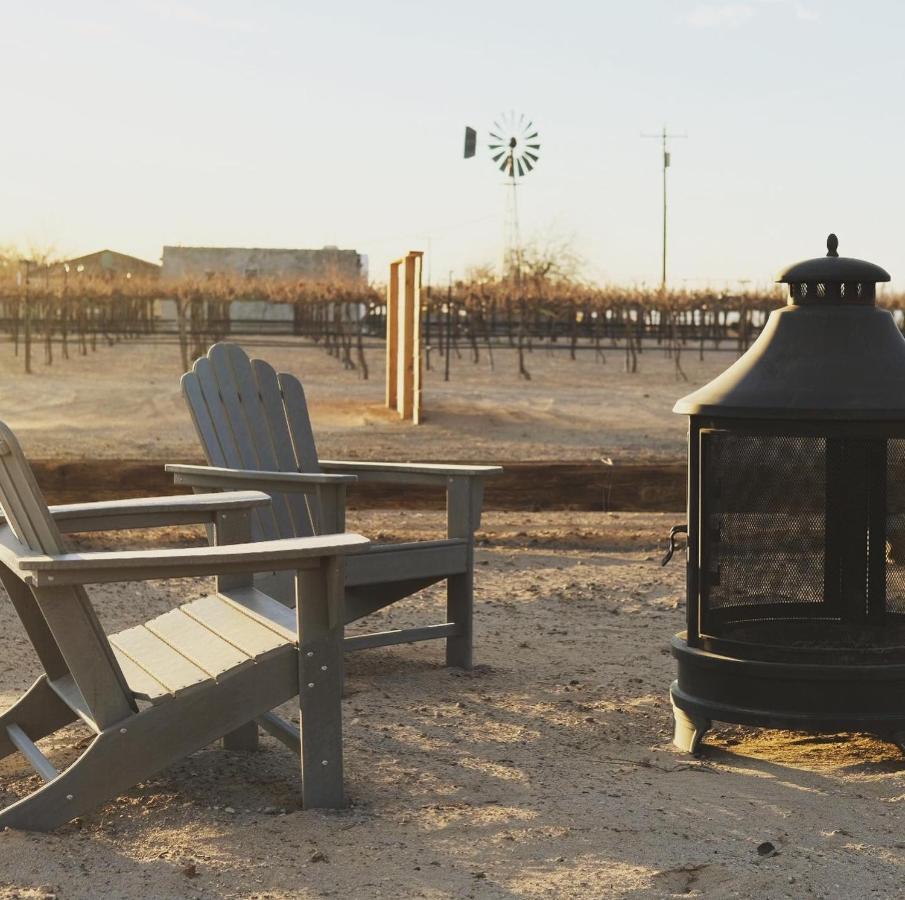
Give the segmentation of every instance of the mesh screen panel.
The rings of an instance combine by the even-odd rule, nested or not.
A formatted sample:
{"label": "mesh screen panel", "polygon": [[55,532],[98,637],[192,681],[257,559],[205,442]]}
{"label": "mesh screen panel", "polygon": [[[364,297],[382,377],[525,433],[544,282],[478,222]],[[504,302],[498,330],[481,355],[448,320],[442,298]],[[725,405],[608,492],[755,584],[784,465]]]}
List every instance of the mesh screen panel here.
{"label": "mesh screen panel", "polygon": [[702,476],[704,525],[702,543],[705,565],[703,576],[705,605],[711,609],[790,603],[820,604],[824,603],[825,547],[826,441],[819,437],[749,435],[711,431],[702,435]]}
{"label": "mesh screen panel", "polygon": [[905,439],[889,439],[887,443],[887,499],[886,534],[886,611],[905,615]]}

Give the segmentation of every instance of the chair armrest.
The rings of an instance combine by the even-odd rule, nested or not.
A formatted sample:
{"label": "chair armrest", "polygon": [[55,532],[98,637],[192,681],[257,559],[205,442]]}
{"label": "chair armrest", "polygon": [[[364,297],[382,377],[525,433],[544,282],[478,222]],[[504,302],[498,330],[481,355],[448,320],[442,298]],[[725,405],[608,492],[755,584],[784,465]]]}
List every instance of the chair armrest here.
{"label": "chair armrest", "polygon": [[478,478],[495,475],[503,472],[502,467],[494,466],[456,465],[423,463],[319,460],[319,464],[324,471],[354,473],[361,482],[381,482],[414,485],[414,484],[445,485],[448,479],[455,477]]}
{"label": "chair armrest", "polygon": [[164,470],[174,475],[174,483],[196,487],[257,490],[316,494],[319,487],[332,486],[354,482],[357,477],[353,474],[335,474],[264,471],[234,469],[210,466],[179,464],[167,464]]}
{"label": "chair armrest", "polygon": [[[59,505],[48,507],[53,518],[62,533],[106,531],[213,522],[218,513],[233,510],[244,510],[268,505],[271,501],[269,495],[260,491],[234,491],[200,494]],[[5,519],[0,515],[0,524],[5,524]]]}
{"label": "chair armrest", "polygon": [[127,551],[94,552],[23,556],[18,557],[15,562],[18,576],[36,588],[108,582],[140,581],[170,578],[313,568],[318,566],[321,558],[350,554],[363,550],[371,543],[360,534],[348,533],[209,547]]}

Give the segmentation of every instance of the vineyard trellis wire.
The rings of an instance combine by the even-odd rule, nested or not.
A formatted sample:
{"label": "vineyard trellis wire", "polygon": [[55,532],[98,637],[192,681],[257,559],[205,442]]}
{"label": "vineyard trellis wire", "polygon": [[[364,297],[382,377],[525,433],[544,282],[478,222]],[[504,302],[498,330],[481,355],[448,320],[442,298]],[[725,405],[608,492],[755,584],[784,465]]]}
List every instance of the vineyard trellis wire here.
{"label": "vineyard trellis wire", "polygon": [[[266,333],[300,336],[323,348],[346,369],[367,380],[370,373],[367,350],[379,348],[385,332],[385,292],[380,286],[349,283],[215,277],[164,282],[147,278],[114,278],[67,273],[58,267],[25,267],[0,267],[0,329],[28,372],[33,371],[35,351],[43,349],[44,365],[124,341],[176,340],[184,370],[216,340]],[[421,324],[427,369],[452,378],[454,360],[496,367],[495,349],[513,350],[519,377],[530,382],[530,354],[539,347],[565,352],[572,359],[587,351],[603,364],[610,353],[619,354],[625,372],[637,373],[643,353],[659,349],[672,359],[676,378],[684,380],[683,355],[693,351],[702,359],[707,349],[745,351],[762,329],[770,312],[786,302],[781,290],[729,294],[710,291],[665,291],[537,280],[514,292],[505,282],[485,281],[458,282],[440,290],[423,289]],[[905,295],[886,293],[878,302],[894,313],[902,327]],[[246,309],[271,310],[278,307],[283,315],[236,318],[234,302],[243,301]]]}

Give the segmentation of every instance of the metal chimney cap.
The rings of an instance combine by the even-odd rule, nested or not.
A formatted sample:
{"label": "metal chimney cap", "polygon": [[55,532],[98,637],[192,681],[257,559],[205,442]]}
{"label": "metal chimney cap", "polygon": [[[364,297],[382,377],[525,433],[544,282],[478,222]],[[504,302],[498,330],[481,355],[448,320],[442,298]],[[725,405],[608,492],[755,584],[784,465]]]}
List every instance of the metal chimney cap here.
{"label": "metal chimney cap", "polygon": [[889,273],[878,265],[861,259],[837,256],[838,240],[835,234],[830,234],[827,239],[828,252],[826,256],[800,261],[784,269],[776,278],[776,282],[794,285],[810,284],[821,285],[848,283],[865,285],[891,281]]}
{"label": "metal chimney cap", "polygon": [[678,414],[735,418],[869,421],[905,421],[905,340],[890,311],[855,302],[798,302],[773,311],[759,337],[739,359],[715,379],[677,402],[673,410]]}
{"label": "metal chimney cap", "polygon": [[885,270],[869,262],[836,256],[838,241],[832,233],[827,240],[828,256],[798,263],[781,273],[778,280],[789,284],[790,303],[772,312],[756,342],[720,376],[677,402],[674,411],[681,414],[733,418],[862,421],[894,421],[905,424],[905,339],[890,311],[875,307],[875,284],[891,278]]}

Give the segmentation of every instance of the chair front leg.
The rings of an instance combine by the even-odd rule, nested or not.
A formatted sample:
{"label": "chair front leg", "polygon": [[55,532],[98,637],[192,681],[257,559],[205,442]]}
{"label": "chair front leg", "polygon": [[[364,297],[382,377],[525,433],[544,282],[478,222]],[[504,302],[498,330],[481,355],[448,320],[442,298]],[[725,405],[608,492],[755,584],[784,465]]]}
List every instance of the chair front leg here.
{"label": "chair front leg", "polygon": [[[220,512],[216,516],[213,532],[215,545],[251,542],[251,525],[250,510],[237,510],[227,512]],[[257,750],[259,745],[258,726],[254,721],[250,721],[223,736],[222,743],[225,750],[240,752],[252,752]],[[247,574],[220,575],[217,579],[217,587],[219,591],[252,584],[252,576]]]}
{"label": "chair front leg", "polygon": [[467,540],[466,569],[463,573],[447,578],[447,619],[458,626],[458,634],[446,638],[446,662],[448,666],[456,666],[467,670],[473,667],[473,599],[474,577],[474,532],[479,527],[483,497],[483,479],[464,476],[452,476],[447,479],[447,533],[450,538],[458,538]]}
{"label": "chair front leg", "polygon": [[344,806],[342,720],[344,591],[344,567],[341,558],[325,558],[317,569],[299,571],[296,575],[296,604],[299,641],[299,700],[303,789],[303,804],[305,808],[340,808]]}

